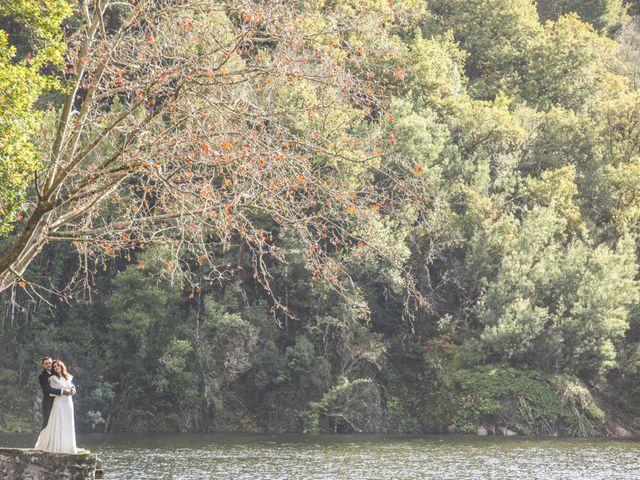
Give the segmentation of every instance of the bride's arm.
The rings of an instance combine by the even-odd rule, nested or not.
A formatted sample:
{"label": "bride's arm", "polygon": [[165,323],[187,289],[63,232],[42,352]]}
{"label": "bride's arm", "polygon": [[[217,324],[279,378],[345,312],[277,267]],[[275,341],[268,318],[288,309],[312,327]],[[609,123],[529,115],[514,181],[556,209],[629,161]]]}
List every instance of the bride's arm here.
{"label": "bride's arm", "polygon": [[40,383],[44,392],[51,396],[60,396],[63,394],[63,390],[60,386],[53,383],[52,379],[56,377],[50,376],[48,381]]}
{"label": "bride's arm", "polygon": [[54,375],[52,375],[49,379],[49,395],[52,396],[62,396],[64,391],[63,385],[62,384],[59,378]]}

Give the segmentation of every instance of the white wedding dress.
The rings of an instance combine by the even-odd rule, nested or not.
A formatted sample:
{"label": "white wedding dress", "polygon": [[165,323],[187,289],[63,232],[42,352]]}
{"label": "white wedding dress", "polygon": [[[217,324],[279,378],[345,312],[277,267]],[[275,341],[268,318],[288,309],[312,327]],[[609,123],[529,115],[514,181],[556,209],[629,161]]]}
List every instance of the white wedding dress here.
{"label": "white wedding dress", "polygon": [[[73,400],[71,395],[55,396],[49,419],[46,427],[41,431],[36,444],[35,449],[56,453],[66,453],[73,454],[78,453],[76,443]],[[58,388],[64,390],[72,387],[72,375],[67,379],[53,375],[49,379],[50,385],[54,388]]]}

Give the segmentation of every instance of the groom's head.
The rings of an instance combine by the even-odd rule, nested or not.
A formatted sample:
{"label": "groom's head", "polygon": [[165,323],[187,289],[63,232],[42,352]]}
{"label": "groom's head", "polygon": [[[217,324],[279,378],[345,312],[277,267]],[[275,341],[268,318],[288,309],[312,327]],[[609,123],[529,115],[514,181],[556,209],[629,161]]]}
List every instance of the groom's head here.
{"label": "groom's head", "polygon": [[43,357],[41,361],[42,368],[46,370],[51,370],[52,364],[52,358],[50,357]]}

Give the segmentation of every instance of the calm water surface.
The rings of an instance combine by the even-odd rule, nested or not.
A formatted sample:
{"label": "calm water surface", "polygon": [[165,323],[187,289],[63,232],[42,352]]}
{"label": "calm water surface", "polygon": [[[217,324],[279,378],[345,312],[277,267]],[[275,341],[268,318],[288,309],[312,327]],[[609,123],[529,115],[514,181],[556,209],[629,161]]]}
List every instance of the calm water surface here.
{"label": "calm water surface", "polygon": [[[640,441],[498,438],[455,436],[404,436],[360,435],[356,436],[236,435],[163,434],[159,435],[79,435],[78,444],[98,454],[105,462],[106,478],[110,480],[151,480],[166,479],[179,480],[213,479],[326,480],[422,479],[455,480],[467,479],[622,480],[640,479]],[[31,447],[35,442],[35,436],[0,435],[0,446]]]}

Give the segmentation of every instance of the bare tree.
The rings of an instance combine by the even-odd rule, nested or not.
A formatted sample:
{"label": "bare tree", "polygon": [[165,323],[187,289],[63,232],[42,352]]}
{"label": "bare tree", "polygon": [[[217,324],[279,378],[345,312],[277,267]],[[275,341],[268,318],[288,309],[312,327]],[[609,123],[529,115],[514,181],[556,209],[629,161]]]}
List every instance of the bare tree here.
{"label": "bare tree", "polygon": [[[381,151],[375,145],[380,140],[357,125],[380,114],[379,90],[366,62],[366,49],[381,47],[348,42],[360,30],[380,27],[386,20],[384,12],[371,12],[358,18],[327,18],[298,6],[305,2],[245,0],[83,0],[76,5],[76,15],[69,26],[67,67],[62,77],[66,88],[64,100],[51,127],[43,129],[40,139],[44,159],[33,183],[24,213],[0,261],[0,292],[17,282],[25,286],[24,271],[48,241],[72,241],[86,260],[150,242],[168,243],[177,260],[185,252],[216,270],[211,248],[228,246],[234,238],[251,246],[258,276],[265,278],[263,254],[279,255],[266,222],[294,232],[303,244],[309,268],[335,283],[339,267],[317,241],[327,230],[346,233],[340,241],[344,243],[357,209],[385,202],[374,195],[380,190],[367,185],[372,169],[378,170]],[[179,270],[179,261],[167,262],[168,270]]]}

